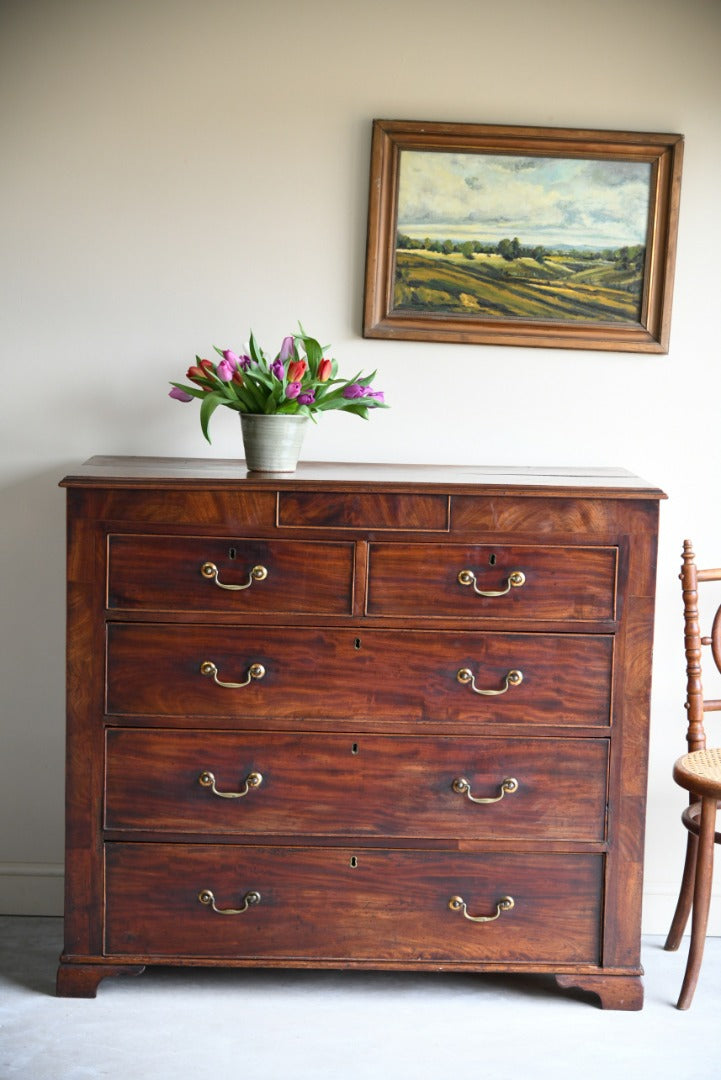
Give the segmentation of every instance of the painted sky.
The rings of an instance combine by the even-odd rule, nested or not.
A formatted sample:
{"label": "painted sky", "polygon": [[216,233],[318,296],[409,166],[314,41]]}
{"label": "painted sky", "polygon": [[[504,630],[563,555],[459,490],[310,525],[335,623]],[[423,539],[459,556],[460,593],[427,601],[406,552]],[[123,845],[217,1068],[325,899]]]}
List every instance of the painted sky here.
{"label": "painted sky", "polygon": [[600,247],[613,247],[646,243],[651,164],[638,162],[415,151],[402,150],[400,155],[398,211],[398,230],[416,237],[471,239],[495,242],[505,237],[518,237],[522,244],[551,246],[561,244]]}

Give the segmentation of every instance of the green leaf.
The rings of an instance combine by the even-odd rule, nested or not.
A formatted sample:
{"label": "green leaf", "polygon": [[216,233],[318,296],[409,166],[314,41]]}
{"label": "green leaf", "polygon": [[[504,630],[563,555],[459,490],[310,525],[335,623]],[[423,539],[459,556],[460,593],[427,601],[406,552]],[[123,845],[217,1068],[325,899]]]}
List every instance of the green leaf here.
{"label": "green leaf", "polygon": [[257,367],[244,374],[244,380],[252,384],[257,387],[259,392],[265,397],[267,393],[272,391],[278,384],[277,378],[269,372],[260,367]]}
{"label": "green leaf", "polygon": [[315,339],[303,334],[295,335],[296,340],[301,341],[305,350],[309,365],[316,370],[322,356],[322,350],[319,342]]}
{"label": "green leaf", "polygon": [[351,402],[343,406],[343,411],[349,412],[359,416],[364,419],[368,420],[368,406],[360,401]]}
{"label": "green leaf", "polygon": [[195,386],[191,386],[174,382],[170,384],[176,388],[181,390],[196,398],[203,398],[206,396],[206,392]]}
{"label": "green leaf", "polygon": [[277,412],[279,406],[282,402],[284,397],[284,386],[276,381],[276,386],[268,396],[265,403],[264,413],[268,415]]}
{"label": "green leaf", "polygon": [[276,415],[291,415],[296,414],[303,408],[298,405],[297,400],[288,400],[279,405],[276,411]]}
{"label": "green leaf", "polygon": [[341,408],[345,400],[342,396],[342,390],[334,390],[320,397],[316,394],[316,407],[321,411],[327,411],[338,408]]}
{"label": "green leaf", "polygon": [[362,373],[359,373],[359,375],[354,381],[360,385],[365,387],[371,384],[375,378],[377,374],[377,370],[374,370],[370,375],[362,377]]}
{"label": "green leaf", "polygon": [[236,388],[239,399],[245,404],[247,412],[262,412],[264,408],[265,396],[253,381],[244,376],[244,381],[242,386]]}
{"label": "green leaf", "polygon": [[262,350],[258,345],[251,329],[249,343],[249,347],[251,359],[257,363],[261,363],[264,358]]}
{"label": "green leaf", "polygon": [[218,406],[224,403],[224,399],[222,395],[216,392],[211,392],[205,396],[205,398],[201,405],[200,414],[200,418],[201,428],[206,439],[211,444],[211,440],[208,433],[208,423],[213,413]]}

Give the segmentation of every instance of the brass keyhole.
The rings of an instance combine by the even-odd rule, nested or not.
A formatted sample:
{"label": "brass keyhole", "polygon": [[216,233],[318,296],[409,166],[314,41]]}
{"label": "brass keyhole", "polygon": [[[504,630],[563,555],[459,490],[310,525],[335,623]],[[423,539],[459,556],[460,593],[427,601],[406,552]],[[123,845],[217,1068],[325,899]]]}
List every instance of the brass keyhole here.
{"label": "brass keyhole", "polygon": [[357,858],[354,854],[350,859],[349,864],[351,868],[355,869],[358,865],[358,860]]}
{"label": "brass keyhole", "polygon": [[497,558],[495,553],[491,553],[489,557],[489,565],[494,566],[496,563]]}

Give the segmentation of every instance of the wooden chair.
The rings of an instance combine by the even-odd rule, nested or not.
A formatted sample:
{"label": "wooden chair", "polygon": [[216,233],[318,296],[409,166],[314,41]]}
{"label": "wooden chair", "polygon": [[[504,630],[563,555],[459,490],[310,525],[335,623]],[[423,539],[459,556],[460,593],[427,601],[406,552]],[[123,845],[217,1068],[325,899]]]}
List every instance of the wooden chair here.
{"label": "wooden chair", "polygon": [[716,610],[710,637],[700,635],[698,605],[698,584],[708,582],[721,582],[721,568],[701,570],[697,568],[691,542],[687,539],[684,543],[682,570],[680,576],[683,590],[687,687],[685,707],[688,713],[687,739],[689,752],[676,761],[673,771],[674,781],[689,792],[689,805],[682,815],[682,821],[688,832],[686,857],[680,894],[665,946],[666,950],[677,950],[690,914],[693,910],[691,940],[686,970],[677,1008],[686,1010],[691,1004],[699,974],[705,941],[710,901],[714,851],[714,843],[721,843],[721,832],[715,831],[717,805],[721,802],[721,749],[707,748],[703,714],[712,711],[721,711],[721,699],[704,699],[701,664],[702,646],[709,646],[717,669],[721,672],[721,603]]}

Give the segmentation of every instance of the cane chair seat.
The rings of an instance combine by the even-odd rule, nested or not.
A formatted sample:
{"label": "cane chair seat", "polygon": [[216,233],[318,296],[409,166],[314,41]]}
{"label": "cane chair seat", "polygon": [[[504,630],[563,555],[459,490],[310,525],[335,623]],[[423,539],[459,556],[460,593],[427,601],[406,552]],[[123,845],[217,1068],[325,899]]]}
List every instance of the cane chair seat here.
{"label": "cane chair seat", "polygon": [[721,800],[721,748],[709,748],[692,752],[682,756],[676,762],[673,769],[673,779],[682,787],[695,794],[713,796]]}

